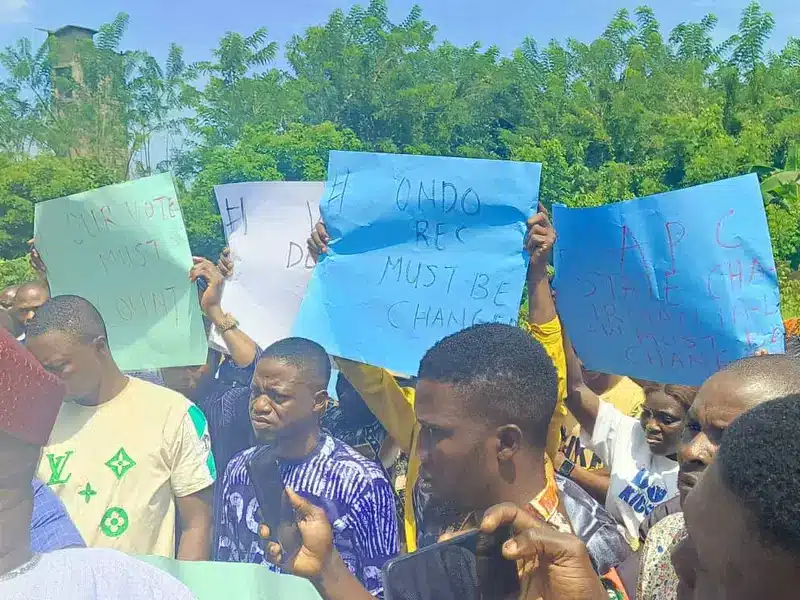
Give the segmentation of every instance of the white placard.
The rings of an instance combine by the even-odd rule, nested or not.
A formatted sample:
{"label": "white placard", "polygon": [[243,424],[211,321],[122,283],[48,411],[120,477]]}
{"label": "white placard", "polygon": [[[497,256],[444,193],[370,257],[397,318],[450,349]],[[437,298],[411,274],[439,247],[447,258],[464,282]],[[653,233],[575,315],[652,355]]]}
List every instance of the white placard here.
{"label": "white placard", "polygon": [[[253,182],[221,185],[214,188],[228,244],[234,264],[234,275],[226,282],[222,305],[224,311],[233,314],[239,321],[240,327],[263,348],[290,335],[294,321],[313,269],[314,263],[308,254],[306,240],[319,218],[319,202],[324,190],[324,182]],[[224,349],[225,345],[220,335],[214,329],[210,340]]]}

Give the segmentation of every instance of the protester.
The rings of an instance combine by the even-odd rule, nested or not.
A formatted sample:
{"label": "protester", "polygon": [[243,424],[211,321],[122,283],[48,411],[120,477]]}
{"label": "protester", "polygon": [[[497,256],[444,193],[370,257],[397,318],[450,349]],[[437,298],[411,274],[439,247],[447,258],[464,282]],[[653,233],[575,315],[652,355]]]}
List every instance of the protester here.
{"label": "protester", "polygon": [[788,600],[797,598],[800,585],[800,520],[797,509],[800,496],[800,438],[796,435],[800,427],[800,395],[796,394],[760,404],[735,420],[724,435],[715,459],[684,500],[684,508],[687,536],[673,551],[672,560],[680,581],[677,597],[681,600],[742,600],[756,598]]}
{"label": "protester", "polygon": [[[397,524],[393,491],[381,467],[338,440],[320,430],[319,420],[329,401],[327,390],[331,373],[330,358],[321,346],[303,338],[288,338],[271,345],[258,356],[250,403],[250,415],[259,445],[268,445],[275,451],[284,485],[323,507],[329,520],[337,524],[333,542],[345,564],[372,595],[382,594],[380,570],[386,561],[398,553]],[[216,506],[215,560],[268,564],[261,546],[255,519],[259,506],[246,466],[257,447],[241,452],[230,461],[218,491]]]}
{"label": "protester", "polygon": [[611,474],[605,505],[610,514],[625,527],[630,543],[636,544],[640,525],[657,505],[677,495],[677,450],[686,421],[686,414],[696,393],[694,388],[675,385],[650,385],[646,391],[646,399],[640,420],[627,416],[611,405],[602,401],[583,381],[581,365],[565,334],[564,339],[567,367],[568,394],[566,404],[585,432],[584,444],[603,460]]}
{"label": "protester", "polygon": [[192,596],[184,586],[164,573],[133,558],[112,550],[77,548],[48,551],[31,549],[36,545],[30,526],[34,503],[34,493],[31,485],[42,448],[47,441],[58,414],[64,393],[57,378],[47,373],[37,361],[4,330],[0,331],[0,470],[0,596],[5,600],[23,600],[57,598],[67,598],[71,600],[191,600]]}
{"label": "protester", "polygon": [[50,295],[49,287],[46,282],[32,281],[23,284],[19,287],[15,296],[13,308],[11,312],[12,316],[19,326],[18,340],[24,340],[26,329],[38,309],[49,299]]}
{"label": "protester", "polygon": [[[467,515],[456,504],[433,498],[418,486],[419,460],[417,449],[419,430],[414,411],[415,389],[398,385],[394,377],[384,369],[343,359],[336,359],[339,368],[358,391],[369,407],[409,459],[406,487],[412,493],[405,493],[404,524],[406,547],[409,551],[436,541],[440,535],[460,526]],[[545,293],[550,296],[547,268],[555,236],[545,211],[541,208],[535,215],[529,219],[525,245],[531,257],[527,278],[528,282],[530,333],[542,344],[554,363],[562,365],[558,372],[565,373],[561,330],[552,301],[543,301],[540,296]],[[547,444],[548,456],[555,457],[561,438],[561,426],[567,413],[562,401],[565,394],[565,377],[559,377],[557,402],[550,423]],[[326,252],[329,239],[324,223],[320,221],[315,227],[307,243],[310,254],[315,258]]]}
{"label": "protester", "polygon": [[211,528],[211,487],[216,476],[205,418],[201,410],[176,392],[121,374],[109,350],[105,322],[92,304],[78,296],[57,296],[44,303],[28,326],[26,344],[47,370],[63,379],[68,393],[39,464],[39,476],[59,496],[89,546],[112,548],[136,554],[152,554],[170,557],[175,555],[175,517],[176,503],[182,527],[177,557],[188,560],[205,560],[209,557]]}
{"label": "protester", "polygon": [[[222,473],[233,455],[254,445],[254,438],[248,412],[249,389],[224,382],[215,377],[221,361],[221,353],[209,345],[205,363],[201,365],[161,368],[163,385],[185,396],[201,409],[207,419],[213,453],[217,472]],[[217,266],[205,259],[197,258],[189,275],[191,280],[197,283],[201,307],[206,315],[204,319],[207,335],[213,322],[212,317],[220,323],[228,317],[222,313],[220,306],[223,283],[223,278]],[[238,325],[233,326],[239,335],[245,335],[238,331]],[[247,370],[252,374],[252,365]]]}
{"label": "protester", "polygon": [[[577,481],[601,504],[605,505],[611,475],[600,459],[580,441],[581,426],[570,414],[564,422],[562,449],[554,461],[557,470],[570,473],[570,477]],[[605,402],[612,405],[625,415],[638,418],[645,400],[645,394],[641,385],[628,377],[585,370],[583,374],[586,385]]]}
{"label": "protester", "polygon": [[[524,507],[558,530],[575,533],[586,545],[598,572],[604,572],[622,561],[630,551],[613,521],[587,493],[567,478],[556,476],[545,454],[545,447],[558,389],[556,371],[549,356],[541,345],[519,328],[498,324],[484,324],[470,327],[441,340],[425,355],[420,364],[415,410],[420,429],[418,450],[421,463],[420,481],[437,499],[448,500],[477,515],[493,504],[512,502]],[[473,527],[479,523],[479,518],[471,520]]]}
{"label": "protester", "polygon": [[782,355],[767,355],[742,359],[730,364],[707,380],[700,389],[689,412],[679,456],[680,467],[678,480],[679,496],[655,510],[672,503],[671,514],[663,516],[660,521],[651,524],[640,556],[629,558],[619,571],[622,581],[631,599],[650,600],[675,600],[677,592],[677,578],[670,561],[670,551],[685,535],[685,525],[681,507],[692,489],[715,459],[723,435],[734,420],[759,404],[785,396],[800,393],[800,372],[790,358]]}

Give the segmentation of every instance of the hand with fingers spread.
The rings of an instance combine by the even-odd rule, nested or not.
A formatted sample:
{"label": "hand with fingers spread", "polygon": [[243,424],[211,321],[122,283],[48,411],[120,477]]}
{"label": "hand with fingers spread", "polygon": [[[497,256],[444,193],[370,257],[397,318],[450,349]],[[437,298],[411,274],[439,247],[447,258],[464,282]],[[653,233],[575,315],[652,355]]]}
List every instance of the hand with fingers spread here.
{"label": "hand with fingers spread", "polygon": [[228,279],[232,276],[234,269],[234,262],[230,255],[230,247],[225,247],[222,251],[218,260],[217,266],[224,279]]}
{"label": "hand with fingers spread", "polygon": [[259,525],[259,535],[266,540],[266,552],[267,560],[285,569],[294,575],[308,579],[318,579],[329,565],[335,553],[333,542],[333,530],[323,509],[319,508],[297,494],[291,488],[286,488],[286,495],[294,511],[297,528],[301,539],[298,550],[290,556],[282,556],[281,544],[269,540],[272,533],[266,525]]}
{"label": "hand with fingers spread", "polygon": [[328,252],[328,248],[327,244],[330,240],[326,227],[321,218],[314,228],[307,242],[308,251],[313,258],[315,262],[318,261],[319,256]]}
{"label": "hand with fingers spread", "polygon": [[595,572],[584,544],[574,536],[558,532],[514,504],[508,503],[492,507],[485,513],[481,525],[481,531],[488,534],[494,533],[501,525],[511,525],[516,535],[502,546],[505,558],[521,563],[520,574],[521,600],[606,600],[608,596]]}
{"label": "hand with fingers spread", "polygon": [[204,279],[207,283],[207,287],[203,293],[200,302],[201,307],[203,311],[212,321],[222,315],[221,302],[221,298],[224,285],[224,278],[217,266],[207,259],[200,257],[193,257],[193,265],[189,275],[190,280],[194,282],[199,278]]}
{"label": "hand with fingers spread", "polygon": [[30,239],[27,243],[29,247],[29,259],[32,267],[42,278],[46,279],[46,275],[47,269],[35,245],[35,239]]}
{"label": "hand with fingers spread", "polygon": [[530,268],[534,270],[541,270],[546,272],[546,270],[556,238],[555,230],[550,222],[548,214],[543,204],[539,203],[537,213],[528,219],[527,224],[528,229],[525,241],[525,247],[531,257]]}

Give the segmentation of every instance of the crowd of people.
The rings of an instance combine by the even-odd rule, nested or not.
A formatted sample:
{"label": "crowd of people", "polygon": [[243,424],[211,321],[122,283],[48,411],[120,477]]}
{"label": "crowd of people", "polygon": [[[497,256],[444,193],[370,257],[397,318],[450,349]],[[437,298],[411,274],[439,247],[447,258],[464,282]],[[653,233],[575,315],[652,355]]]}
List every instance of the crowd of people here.
{"label": "crowd of people", "polygon": [[[196,282],[207,331],[213,326],[225,342],[224,351],[210,343],[205,364],[133,373],[121,372],[109,347],[107,326],[95,306],[81,296],[50,296],[46,269],[33,245],[30,257],[41,278],[0,293],[0,598],[193,598],[181,581],[133,557],[153,555],[181,560],[255,564],[309,580],[324,600],[358,600],[384,596],[382,569],[390,559],[477,528],[489,534],[508,524],[515,534],[502,548],[506,559],[516,561],[524,600],[681,599],[794,598],[800,579],[800,445],[800,366],[793,329],[787,326],[787,354],[750,356],[727,365],[698,389],[585,370],[559,319],[547,269],[556,235],[544,210],[528,221],[528,320],[520,325],[477,324],[439,340],[422,358],[416,378],[402,378],[379,367],[330,356],[315,341],[289,337],[262,349],[221,306],[224,283],[236,267],[227,251],[215,262],[197,257],[188,278]],[[263,515],[249,465],[253,455],[267,446],[276,459],[289,511]],[[328,251],[329,235],[320,221],[307,242],[314,258]],[[294,521],[282,537],[265,524],[287,519]],[[334,364],[338,372],[335,399],[329,393]]]}

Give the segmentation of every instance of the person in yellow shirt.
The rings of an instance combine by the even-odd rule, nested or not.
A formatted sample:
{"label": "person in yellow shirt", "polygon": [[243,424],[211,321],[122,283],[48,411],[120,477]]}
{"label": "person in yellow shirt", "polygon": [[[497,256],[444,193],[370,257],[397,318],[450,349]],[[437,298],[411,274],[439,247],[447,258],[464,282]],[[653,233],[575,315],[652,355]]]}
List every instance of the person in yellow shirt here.
{"label": "person in yellow shirt", "polygon": [[[409,552],[417,550],[418,530],[417,516],[420,511],[415,504],[415,493],[420,464],[418,453],[419,429],[414,408],[416,393],[414,389],[401,387],[389,373],[381,368],[337,358],[338,367],[359,393],[389,434],[409,457],[404,508],[404,524],[406,548]],[[547,267],[555,238],[555,233],[544,210],[540,207],[539,212],[529,219],[525,247],[532,254],[527,277],[529,301],[529,325],[525,327],[544,348],[556,368],[558,398],[548,432],[546,451],[549,457],[555,457],[560,446],[562,424],[567,414],[563,401],[566,391],[566,364],[561,335],[561,328],[550,295]],[[316,258],[327,251],[328,234],[324,224],[320,220],[308,241],[309,252]],[[545,301],[543,294],[549,295]]]}

